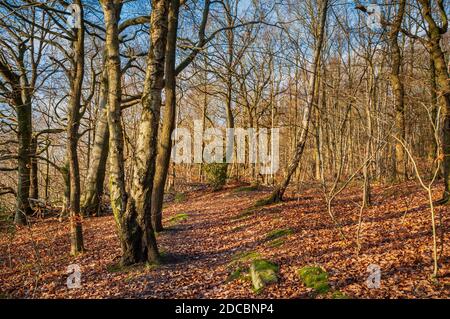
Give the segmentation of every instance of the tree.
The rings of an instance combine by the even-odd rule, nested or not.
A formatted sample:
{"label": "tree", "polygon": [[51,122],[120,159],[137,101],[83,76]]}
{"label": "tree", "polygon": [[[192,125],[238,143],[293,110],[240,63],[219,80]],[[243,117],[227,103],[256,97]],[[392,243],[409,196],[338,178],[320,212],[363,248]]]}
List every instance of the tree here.
{"label": "tree", "polygon": [[403,81],[401,77],[402,57],[398,40],[405,12],[406,4],[406,0],[401,0],[398,7],[398,11],[395,18],[389,35],[391,55],[392,65],[391,81],[394,94],[395,108],[396,134],[395,156],[396,168],[395,176],[400,180],[407,180],[406,158],[404,148],[398,140],[404,140],[406,136],[404,94],[405,96]]}
{"label": "tree", "polygon": [[443,118],[442,133],[442,148],[439,160],[443,161],[443,175],[445,187],[442,200],[438,204],[446,204],[450,202],[450,114],[450,86],[449,75],[443,49],[442,50],[441,42],[443,35],[448,31],[448,18],[444,2],[444,0],[437,0],[437,4],[442,24],[441,27],[432,15],[431,0],[418,0],[421,6],[421,13],[428,26],[427,33],[427,39],[425,45],[430,54],[433,61],[436,74],[436,80],[439,90],[440,102],[442,109]]}
{"label": "tree", "polygon": [[85,67],[85,51],[84,47],[85,43],[85,31],[83,13],[83,5],[81,0],[75,0],[74,4],[79,7],[80,13],[79,25],[73,31],[71,69],[69,70],[70,84],[70,96],[68,104],[67,139],[67,150],[69,165],[70,191],[70,200],[69,205],[71,232],[71,254],[75,255],[84,251],[84,247],[82,229],[80,200],[81,192],[78,154],[79,128],[82,115],[82,95]]}
{"label": "tree", "polygon": [[167,173],[169,168],[172,145],[171,137],[175,126],[176,110],[176,56],[177,40],[178,20],[180,0],[172,0],[169,7],[168,21],[167,44],[165,62],[165,109],[161,133],[158,144],[155,173],[153,183],[152,204],[151,208],[152,222],[155,231],[159,232],[163,230],[162,219],[162,211],[165,183],[166,185]]}
{"label": "tree", "polygon": [[31,159],[32,155],[32,135],[33,131],[32,122],[32,107],[33,97],[40,74],[39,69],[46,46],[43,41],[35,41],[33,33],[37,33],[36,37],[45,37],[46,31],[42,29],[48,22],[44,19],[39,20],[35,8],[14,8],[13,4],[6,1],[1,4],[2,12],[5,17],[14,16],[14,13],[28,15],[31,19],[24,19],[4,18],[0,23],[1,32],[9,37],[0,38],[2,49],[0,56],[0,85],[2,100],[11,106],[16,114],[18,147],[17,152],[13,157],[17,160],[17,182],[15,222],[20,225],[24,225],[27,221],[27,216],[31,214],[32,210],[29,203],[30,189]]}
{"label": "tree", "polygon": [[108,78],[106,70],[103,73],[100,85],[99,103],[95,138],[92,149],[92,157],[89,165],[89,169],[85,184],[82,202],[82,209],[83,215],[87,216],[97,214],[101,211],[101,198],[103,194],[103,190],[109,149],[109,134],[107,106],[108,92]]}
{"label": "tree", "polygon": [[302,123],[302,128],[297,146],[292,161],[289,166],[287,174],[282,183],[277,187],[268,200],[268,202],[277,202],[281,201],[292,178],[297,169],[303,154],[305,147],[308,135],[312,109],[316,101],[316,97],[320,67],[320,62],[324,40],[328,8],[328,0],[320,0],[320,23],[318,26],[318,36],[317,41],[315,44],[313,70],[310,92],[310,97],[303,116]]}
{"label": "tree", "polygon": [[135,247],[134,255],[136,260],[142,262],[149,261],[147,262],[158,263],[160,258],[152,225],[151,219],[152,195],[156,161],[157,139],[159,127],[161,103],[162,101],[162,91],[164,87],[164,72],[166,52],[168,25],[168,13],[170,1],[166,0],[152,1],[151,27],[150,38],[150,47],[147,59],[147,64],[146,75],[142,100],[142,107],[141,124],[139,130],[140,134],[137,144],[135,167],[131,191],[131,195],[129,204],[127,208],[128,213],[137,215],[138,232],[140,239]]}

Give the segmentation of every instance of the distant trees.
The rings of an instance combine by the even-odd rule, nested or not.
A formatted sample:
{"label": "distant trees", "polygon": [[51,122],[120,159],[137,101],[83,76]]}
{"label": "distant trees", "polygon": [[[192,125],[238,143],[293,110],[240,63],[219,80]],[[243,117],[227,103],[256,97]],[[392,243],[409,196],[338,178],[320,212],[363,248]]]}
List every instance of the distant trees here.
{"label": "distant trees", "polygon": [[[10,16],[15,7],[7,1],[0,5],[1,14],[5,17],[0,21],[0,44],[1,48],[0,55],[0,105],[8,105],[11,109],[0,108],[1,113],[0,122],[3,127],[8,127],[17,134],[17,153],[0,157],[1,162],[13,159],[17,161],[17,182],[15,223],[23,225],[27,222],[27,218],[32,212],[29,202],[31,181],[30,177],[34,146],[32,139],[33,134],[32,115],[32,107],[35,91],[40,84],[40,78],[43,68],[42,64],[47,45],[40,39],[45,38],[48,32],[44,29],[48,23],[45,18],[39,18],[35,8],[28,8],[21,12],[28,18],[16,19]],[[11,114],[15,119],[10,118],[7,114]],[[7,171],[6,167],[0,171]]]}
{"label": "distant trees", "polygon": [[294,174],[297,170],[304,151],[308,136],[311,117],[311,113],[313,112],[313,108],[317,105],[318,101],[319,80],[322,51],[325,39],[325,34],[327,17],[329,6],[328,0],[321,0],[319,3],[319,8],[318,13],[320,17],[319,22],[315,27],[315,34],[317,34],[317,38],[314,42],[314,58],[312,66],[312,70],[310,90],[307,103],[301,124],[302,126],[300,135],[292,161],[288,168],[287,174],[283,181],[275,190],[268,202],[277,202],[282,200],[288,186]]}

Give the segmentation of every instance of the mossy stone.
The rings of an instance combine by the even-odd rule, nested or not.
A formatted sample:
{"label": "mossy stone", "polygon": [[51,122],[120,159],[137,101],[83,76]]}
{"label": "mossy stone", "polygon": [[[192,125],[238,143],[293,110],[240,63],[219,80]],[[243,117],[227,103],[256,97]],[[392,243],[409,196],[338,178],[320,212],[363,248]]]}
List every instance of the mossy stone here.
{"label": "mossy stone", "polygon": [[330,289],[328,278],[328,273],[320,267],[312,266],[307,266],[298,270],[298,275],[302,281],[308,288],[313,288],[318,294],[327,293]]}

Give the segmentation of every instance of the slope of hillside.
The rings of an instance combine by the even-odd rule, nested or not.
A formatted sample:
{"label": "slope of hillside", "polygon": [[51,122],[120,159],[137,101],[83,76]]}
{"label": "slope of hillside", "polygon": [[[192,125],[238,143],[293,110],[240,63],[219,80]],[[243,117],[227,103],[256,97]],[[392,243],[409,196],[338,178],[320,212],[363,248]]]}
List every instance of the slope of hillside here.
{"label": "slope of hillside", "polygon": [[[364,211],[361,232],[361,253],[357,257],[355,241],[358,224],[360,193],[357,189],[347,192],[334,202],[334,210],[348,241],[343,240],[328,214],[320,193],[312,189],[303,191],[298,198],[291,193],[291,200],[281,204],[257,209],[249,209],[255,201],[267,195],[269,190],[253,191],[231,187],[219,193],[200,191],[190,193],[167,205],[165,212],[167,231],[157,236],[165,263],[158,266],[139,266],[122,269],[117,264],[120,254],[113,217],[109,216],[84,220],[86,253],[75,258],[68,256],[69,240],[67,222],[61,223],[55,218],[40,220],[31,226],[9,233],[3,232],[0,241],[0,288],[2,297],[73,298],[104,298],[109,297],[144,298],[327,298],[338,292],[352,298],[450,298],[450,253],[448,247],[440,247],[440,279],[438,283],[429,279],[432,269],[432,245],[430,215],[425,196],[419,188],[410,183],[388,188],[375,187],[374,206]],[[278,283],[270,285],[259,294],[253,293],[250,281],[241,276],[229,277],[237,271],[237,265],[244,265],[256,258],[268,260],[279,265]],[[328,272],[330,292],[318,295],[300,281],[296,271],[304,266],[319,266]],[[450,218],[446,208],[438,208],[437,220],[440,239],[444,236],[448,243]],[[67,289],[67,266],[77,264],[81,269],[81,288]],[[381,287],[369,290],[366,281],[369,275],[367,267],[375,264],[381,269]]]}

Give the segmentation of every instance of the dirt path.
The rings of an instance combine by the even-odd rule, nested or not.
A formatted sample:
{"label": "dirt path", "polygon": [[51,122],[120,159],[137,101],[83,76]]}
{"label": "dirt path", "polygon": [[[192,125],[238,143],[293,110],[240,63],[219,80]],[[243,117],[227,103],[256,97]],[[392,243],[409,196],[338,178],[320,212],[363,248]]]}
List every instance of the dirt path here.
{"label": "dirt path", "polygon": [[[302,192],[302,197],[277,205],[246,213],[247,209],[258,199],[267,195],[268,191],[238,192],[231,188],[219,193],[190,193],[182,203],[168,205],[165,211],[166,220],[174,219],[172,227],[157,237],[166,263],[157,267],[139,267],[120,269],[116,266],[120,253],[112,217],[93,218],[84,222],[87,253],[72,259],[67,253],[69,244],[66,225],[51,219],[39,222],[30,229],[19,230],[13,237],[2,234],[0,245],[1,260],[0,277],[1,296],[6,297],[33,297],[110,298],[118,297],[159,298],[307,298],[315,296],[297,279],[296,270],[306,265],[319,265],[328,271],[332,288],[355,298],[450,297],[449,285],[450,259],[449,249],[445,249],[440,260],[443,278],[438,286],[428,280],[431,269],[431,234],[426,199],[413,183],[398,187],[375,190],[375,206],[365,212],[362,233],[362,254],[356,259],[354,240],[357,224],[359,192],[347,193],[334,204],[335,212],[351,242],[344,242],[330,221],[319,193],[312,190]],[[269,287],[259,296],[251,291],[251,283],[244,280],[226,281],[230,274],[230,263],[244,253],[267,259],[280,265],[279,283]],[[82,270],[82,286],[78,289],[66,288],[67,268],[69,264],[79,264]],[[377,264],[382,270],[382,284],[380,289],[367,289],[367,266]],[[267,240],[268,234],[278,230],[289,230],[289,234],[285,236],[275,245]],[[448,228],[450,217],[446,214],[440,214],[446,242],[450,239]]]}

